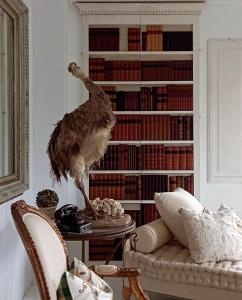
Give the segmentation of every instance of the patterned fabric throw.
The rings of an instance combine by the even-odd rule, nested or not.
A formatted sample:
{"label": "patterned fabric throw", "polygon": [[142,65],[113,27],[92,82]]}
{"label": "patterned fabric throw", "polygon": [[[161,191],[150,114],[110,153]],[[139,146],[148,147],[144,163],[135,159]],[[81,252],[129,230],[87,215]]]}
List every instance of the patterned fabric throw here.
{"label": "patterned fabric throw", "polygon": [[70,272],[67,271],[63,273],[57,292],[57,299],[60,300],[113,300],[113,294],[112,290],[108,284],[91,270],[84,264],[80,261],[78,259],[74,258],[71,264]]}

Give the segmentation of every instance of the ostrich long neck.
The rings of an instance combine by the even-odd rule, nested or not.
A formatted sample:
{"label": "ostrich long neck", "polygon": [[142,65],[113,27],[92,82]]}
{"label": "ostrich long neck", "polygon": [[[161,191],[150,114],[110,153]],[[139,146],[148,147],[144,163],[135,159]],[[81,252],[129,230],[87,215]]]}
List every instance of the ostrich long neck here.
{"label": "ostrich long neck", "polygon": [[83,81],[84,84],[87,89],[94,98],[101,98],[101,99],[105,97],[105,100],[109,99],[103,90],[97,85],[87,76],[86,75],[80,68],[77,73],[78,74],[75,74],[76,77]]}

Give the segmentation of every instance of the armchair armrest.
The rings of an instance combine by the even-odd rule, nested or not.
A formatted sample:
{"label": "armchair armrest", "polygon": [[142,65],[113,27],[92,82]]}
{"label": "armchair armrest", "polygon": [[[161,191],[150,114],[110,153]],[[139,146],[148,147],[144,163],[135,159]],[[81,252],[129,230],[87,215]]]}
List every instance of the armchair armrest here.
{"label": "armchair armrest", "polygon": [[90,267],[96,274],[100,276],[111,277],[127,277],[125,278],[132,277],[136,277],[140,275],[140,271],[139,268],[120,268],[116,266],[112,265],[97,265],[99,266],[94,266]]}
{"label": "armchair armrest", "polygon": [[107,277],[123,277],[128,279],[129,283],[129,287],[125,287],[123,288],[123,292],[124,300],[130,300],[131,295],[133,294],[136,298],[138,300],[149,300],[149,297],[145,294],[144,293],[141,287],[137,277],[140,275],[140,270],[137,268],[118,268],[117,266],[111,265],[100,265],[98,266],[91,266],[90,269],[92,270],[98,275],[102,277],[104,276]]}

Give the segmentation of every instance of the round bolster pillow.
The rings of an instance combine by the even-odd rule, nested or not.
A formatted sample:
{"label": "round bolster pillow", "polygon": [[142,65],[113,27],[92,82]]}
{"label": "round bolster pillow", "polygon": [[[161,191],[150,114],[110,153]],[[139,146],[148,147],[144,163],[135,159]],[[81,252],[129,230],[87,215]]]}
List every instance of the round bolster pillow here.
{"label": "round bolster pillow", "polygon": [[173,237],[171,233],[161,218],[154,221],[139,227],[135,230],[137,236],[136,238],[132,238],[132,245],[134,250],[139,252],[146,253],[150,253],[152,252],[166,243],[170,241]]}

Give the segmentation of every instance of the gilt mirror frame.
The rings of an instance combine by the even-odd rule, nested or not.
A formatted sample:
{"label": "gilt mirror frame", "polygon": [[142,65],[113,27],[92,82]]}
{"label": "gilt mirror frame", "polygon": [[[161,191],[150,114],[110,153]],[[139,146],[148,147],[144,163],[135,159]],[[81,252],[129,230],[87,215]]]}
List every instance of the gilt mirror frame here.
{"label": "gilt mirror frame", "polygon": [[13,130],[13,155],[12,160],[13,166],[11,174],[6,176],[0,177],[0,204],[1,204],[23,193],[28,187],[29,174],[28,165],[28,154],[29,140],[28,142],[29,122],[29,64],[28,19],[28,9],[22,0],[0,0],[0,8],[11,18],[13,25],[13,79]]}

